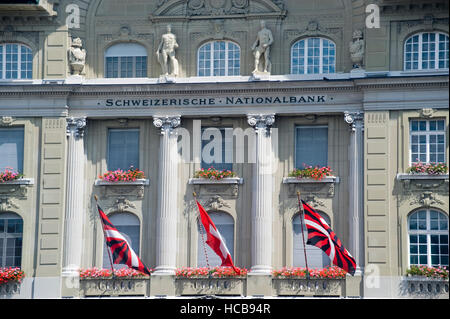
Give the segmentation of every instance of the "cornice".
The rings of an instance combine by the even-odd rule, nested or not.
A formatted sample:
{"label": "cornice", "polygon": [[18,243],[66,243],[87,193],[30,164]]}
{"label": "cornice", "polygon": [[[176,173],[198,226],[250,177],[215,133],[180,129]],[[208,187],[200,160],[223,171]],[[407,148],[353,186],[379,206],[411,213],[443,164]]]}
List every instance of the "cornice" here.
{"label": "cornice", "polygon": [[161,84],[90,84],[86,85],[74,84],[61,84],[55,85],[31,83],[0,85],[0,96],[22,97],[27,96],[43,96],[65,98],[71,98],[95,96],[112,96],[116,95],[127,96],[158,96],[171,95],[175,96],[214,95],[231,95],[284,93],[288,94],[297,93],[333,92],[356,93],[366,90],[424,89],[434,88],[439,89],[449,88],[449,79],[448,75],[436,76],[365,78],[342,80],[281,81],[217,83],[183,83]]}

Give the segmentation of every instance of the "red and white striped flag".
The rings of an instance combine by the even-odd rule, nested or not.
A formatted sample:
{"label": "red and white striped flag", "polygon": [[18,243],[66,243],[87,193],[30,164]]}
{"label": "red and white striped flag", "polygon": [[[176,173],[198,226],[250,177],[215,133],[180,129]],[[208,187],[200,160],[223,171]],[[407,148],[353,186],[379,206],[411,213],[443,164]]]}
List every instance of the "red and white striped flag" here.
{"label": "red and white striped flag", "polygon": [[151,272],[147,267],[139,258],[130,246],[125,238],[114,226],[110,221],[98,204],[97,206],[98,210],[101,220],[105,236],[106,243],[110,250],[111,250],[113,262],[115,264],[125,264],[129,267],[139,271],[150,276]]}
{"label": "red and white striped flag", "polygon": [[200,218],[207,235],[207,239],[206,242],[212,249],[221,259],[222,263],[221,266],[231,266],[239,276],[240,272],[234,265],[230,254],[225,242],[210,217],[200,203],[196,200],[197,205],[199,209],[200,214]]}

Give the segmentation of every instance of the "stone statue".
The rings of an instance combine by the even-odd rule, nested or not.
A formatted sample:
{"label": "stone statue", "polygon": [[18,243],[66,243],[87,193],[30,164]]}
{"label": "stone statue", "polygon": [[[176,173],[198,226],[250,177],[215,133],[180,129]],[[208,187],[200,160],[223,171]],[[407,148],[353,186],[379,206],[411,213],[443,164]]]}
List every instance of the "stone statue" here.
{"label": "stone statue", "polygon": [[80,38],[75,38],[72,42],[72,44],[69,50],[69,62],[71,69],[72,74],[75,75],[80,75],[84,68],[85,64],[86,53],[85,49],[82,49],[82,42]]}
{"label": "stone statue", "polygon": [[163,35],[161,41],[157,50],[156,55],[158,60],[161,65],[162,71],[162,75],[167,76],[169,75],[174,76],[178,76],[179,71],[178,68],[178,62],[175,56],[175,51],[178,47],[178,44],[176,40],[176,36],[171,33],[171,25],[167,25],[167,33]]}
{"label": "stone statue", "polygon": [[254,65],[255,65],[253,73],[260,73],[260,60],[264,54],[264,64],[263,73],[269,73],[269,75],[271,71],[270,52],[270,47],[273,42],[272,32],[268,29],[266,27],[265,21],[261,21],[261,29],[258,33],[257,38],[252,47],[253,52],[255,60]]}
{"label": "stone statue", "polygon": [[356,69],[361,68],[363,64],[363,59],[365,50],[365,46],[363,38],[363,35],[361,30],[355,30],[353,34],[353,41],[349,43],[349,48],[351,59],[353,63],[353,68]]}

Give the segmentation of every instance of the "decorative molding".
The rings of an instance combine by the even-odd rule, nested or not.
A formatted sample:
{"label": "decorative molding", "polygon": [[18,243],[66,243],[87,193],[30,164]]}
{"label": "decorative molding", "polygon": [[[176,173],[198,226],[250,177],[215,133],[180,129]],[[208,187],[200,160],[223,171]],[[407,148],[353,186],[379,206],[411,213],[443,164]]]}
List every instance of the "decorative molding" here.
{"label": "decorative molding", "polygon": [[20,207],[13,199],[6,197],[7,198],[1,197],[0,198],[0,211],[7,212],[5,211],[9,211],[12,209],[19,209]]}
{"label": "decorative molding", "polygon": [[[94,185],[101,188],[101,195],[103,198],[110,197],[117,197],[117,199],[124,198],[128,199],[129,196],[133,196],[141,200],[144,196],[145,189],[144,187],[149,185],[149,179],[139,179],[135,181],[125,181],[111,182],[100,180],[95,181]],[[125,204],[122,200],[122,203],[119,202],[120,205]]]}
{"label": "decorative molding", "polygon": [[438,198],[438,195],[430,191],[428,191],[417,195],[410,203],[410,205],[418,205],[428,207],[438,204],[439,205],[444,205],[445,203]]}
{"label": "decorative molding", "polygon": [[167,132],[171,133],[171,132],[181,124],[181,117],[179,116],[166,116],[164,117],[154,117],[153,122],[154,126],[161,129],[161,134],[165,134]]}
{"label": "decorative molding", "polygon": [[338,40],[342,39],[342,27],[324,27],[316,20],[310,20],[306,26],[300,29],[287,29],[284,33],[284,39],[294,39],[302,37],[311,36],[318,36],[322,35],[327,36],[333,39],[338,46]]}
{"label": "decorative molding", "polygon": [[72,134],[77,138],[83,138],[85,133],[87,122],[85,117],[76,118],[72,117],[68,117],[70,118],[67,118],[67,123],[66,132],[67,136],[71,135]]}
{"label": "decorative molding", "polygon": [[271,1],[269,0],[260,0],[254,1],[250,6],[250,0],[159,0],[155,11],[149,17],[151,21],[165,20],[169,19],[173,21],[177,19],[188,20],[211,18],[284,18],[287,14],[284,8],[284,1],[280,0]]}
{"label": "decorative molding", "polygon": [[260,114],[252,115],[254,114],[251,114],[247,115],[247,120],[248,124],[254,128],[257,133],[260,130],[268,131],[275,121],[275,114],[269,114],[263,115],[265,114]]}
{"label": "decorative molding", "polygon": [[432,118],[434,113],[436,112],[436,110],[431,108],[424,108],[418,111],[420,116],[420,117],[425,118]]}
{"label": "decorative molding", "polygon": [[345,111],[344,114],[344,120],[350,127],[353,133],[358,128],[364,129],[364,112],[351,112]]}
{"label": "decorative molding", "polygon": [[21,199],[23,199],[27,197],[28,186],[34,185],[34,179],[32,178],[22,178],[16,180],[4,182],[0,183],[0,199],[9,199],[13,197]]}
{"label": "decorative molding", "polygon": [[11,126],[12,124],[15,120],[13,117],[9,116],[3,116],[0,120],[0,126]]}
{"label": "decorative molding", "polygon": [[220,195],[215,195],[213,196],[205,202],[205,206],[206,208],[210,208],[212,210],[217,210],[223,207],[231,208],[231,205],[226,202]]}
{"label": "decorative molding", "polygon": [[110,207],[109,212],[123,212],[131,208],[135,209],[136,207],[136,205],[129,200],[124,196],[118,196],[113,205]]}
{"label": "decorative molding", "polygon": [[335,184],[338,184],[340,182],[340,178],[337,176],[329,176],[322,179],[323,180],[318,180],[307,178],[285,177],[283,178],[282,183],[288,185],[288,197],[297,197],[297,191],[299,191],[307,197],[308,195],[315,202],[319,203],[316,198],[327,198],[334,197],[335,193]]}

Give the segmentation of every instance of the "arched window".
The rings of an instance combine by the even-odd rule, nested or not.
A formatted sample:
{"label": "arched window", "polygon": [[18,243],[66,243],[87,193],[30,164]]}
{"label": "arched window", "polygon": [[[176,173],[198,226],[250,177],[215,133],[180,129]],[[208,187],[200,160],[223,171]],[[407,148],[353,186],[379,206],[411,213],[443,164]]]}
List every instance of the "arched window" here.
{"label": "arched window", "polygon": [[28,47],[22,44],[14,43],[0,43],[0,79],[32,79],[32,50]]}
{"label": "arched window", "polygon": [[449,237],[448,226],[448,218],[445,214],[433,209],[421,209],[411,214],[408,218],[409,248],[409,261],[410,265],[443,266],[448,266],[449,246],[448,241]]}
{"label": "arched window", "polygon": [[313,38],[302,39],[293,44],[291,51],[291,74],[312,74],[331,73],[335,73],[336,46],[333,42],[324,38],[313,37]]}
{"label": "arched window", "polygon": [[[224,240],[227,247],[232,258],[234,258],[234,221],[232,217],[228,214],[223,212],[208,212],[208,214]],[[221,264],[221,260],[219,256],[206,244],[206,233],[204,228],[199,218],[197,226],[198,232],[198,250],[197,267],[207,267],[205,252],[205,249],[209,264],[211,267],[220,266]]]}
{"label": "arched window", "polygon": [[229,41],[216,41],[212,42],[209,42],[201,46],[198,51],[198,76],[235,76],[240,75],[240,49],[238,45]]}
{"label": "arched window", "polygon": [[[108,217],[111,222],[124,237],[127,241],[129,245],[139,257],[140,245],[140,223],[138,217],[131,213],[123,212],[125,213],[115,213]],[[111,265],[107,249],[109,249],[104,243],[103,248],[103,267],[109,269],[111,268]],[[126,268],[127,266],[123,264],[115,264],[114,269]]]}
{"label": "arched window", "polygon": [[420,70],[443,69],[449,68],[449,38],[446,34],[438,32],[427,32],[416,34],[410,37],[405,41],[404,54],[404,70]]}
{"label": "arched window", "polygon": [[22,248],[23,232],[23,221],[21,217],[14,213],[8,213],[0,213],[0,267],[21,267]]}
{"label": "arched window", "polygon": [[136,43],[119,43],[108,48],[105,53],[105,78],[124,78],[147,77],[147,51],[145,47]]}
{"label": "arched window", "polygon": [[[306,267],[305,259],[305,255],[302,237],[300,214],[294,216],[292,223],[293,227],[293,267]],[[303,221],[303,229],[304,239],[306,247],[306,251],[308,263],[308,268],[322,268],[326,267],[330,265],[330,260],[327,254],[319,248],[315,246],[306,244],[307,243],[308,233],[305,223]],[[318,212],[323,219],[330,225],[330,219],[325,213]]]}

